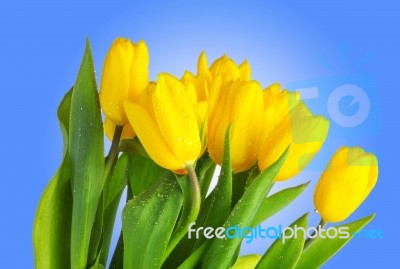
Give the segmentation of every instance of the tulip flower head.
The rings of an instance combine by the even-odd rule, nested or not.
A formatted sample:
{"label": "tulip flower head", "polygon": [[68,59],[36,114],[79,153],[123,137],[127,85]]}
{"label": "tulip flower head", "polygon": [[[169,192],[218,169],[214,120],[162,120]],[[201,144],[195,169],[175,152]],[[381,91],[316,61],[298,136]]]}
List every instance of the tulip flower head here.
{"label": "tulip flower head", "polygon": [[159,165],[167,169],[180,172],[188,166],[194,163],[200,155],[202,146],[198,121],[195,106],[197,104],[195,91],[193,85],[187,87],[179,80],[168,74],[160,74],[156,83],[151,83],[137,101],[125,100],[124,106],[129,120],[136,134],[149,155]]}
{"label": "tulip flower head", "polygon": [[275,179],[277,181],[287,180],[300,172],[312,159],[319,151],[326,139],[329,127],[329,121],[321,116],[314,116],[303,102],[299,100],[298,94],[292,93],[285,91],[281,92],[277,86],[272,86],[264,92],[264,103],[265,107],[264,114],[264,127],[260,139],[261,143],[259,154],[258,165],[261,171],[267,168],[271,165],[282,155],[286,148],[291,145],[286,159]]}
{"label": "tulip flower head", "polygon": [[360,205],[367,197],[376,184],[378,175],[378,162],[376,156],[371,153],[365,152],[362,148],[356,147],[351,148],[347,147],[342,147],[334,154],[330,162],[321,176],[314,193],[314,205],[324,221],[329,222],[339,222],[344,220],[357,209]]}
{"label": "tulip flower head", "polygon": [[128,39],[124,39],[119,37],[113,43],[105,59],[102,74],[100,88],[100,103],[105,116],[118,125],[125,125],[128,121],[123,105],[125,100],[134,100],[138,98],[141,93],[145,90],[148,84],[148,76],[149,54],[145,42],[139,41],[137,45],[133,43]]}
{"label": "tulip flower head", "polygon": [[185,71],[184,76],[183,74],[182,80],[184,84],[191,83],[194,85],[196,91],[198,102],[203,102],[207,101],[209,94],[209,90],[212,80],[211,73],[209,69],[205,52],[203,51],[200,55],[198,60],[197,67],[197,75],[192,74],[190,71]]}
{"label": "tulip flower head", "polygon": [[250,80],[251,74],[250,65],[246,59],[242,64],[238,65],[231,59],[225,54],[218,59],[211,65],[210,70],[211,75],[215,78],[220,75],[222,78],[222,84],[224,85],[229,82],[239,79],[240,80]]}
{"label": "tulip flower head", "polygon": [[[220,90],[219,94],[210,94],[209,105],[216,104],[210,111],[208,121],[208,149],[210,156],[216,163],[221,164],[224,150],[224,139],[228,126],[232,123],[231,132],[231,156],[232,168],[234,172],[239,172],[247,170],[256,162],[257,158],[258,145],[257,143],[262,127],[263,103],[261,85],[255,81],[246,81],[236,80],[228,83],[224,90]],[[216,80],[222,84],[221,77]]]}

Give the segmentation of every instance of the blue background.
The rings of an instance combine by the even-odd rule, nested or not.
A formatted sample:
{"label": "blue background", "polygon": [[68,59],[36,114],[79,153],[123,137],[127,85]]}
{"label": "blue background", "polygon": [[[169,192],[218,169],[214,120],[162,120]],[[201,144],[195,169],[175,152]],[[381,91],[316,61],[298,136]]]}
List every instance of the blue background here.
{"label": "blue background", "polygon": [[[252,67],[252,76],[266,86],[274,81],[290,87],[319,87],[319,98],[307,101],[315,113],[326,115],[327,98],[332,90],[343,83],[356,84],[368,94],[371,104],[370,117],[357,127],[346,128],[333,124],[327,142],[320,154],[300,176],[277,187],[292,185],[311,179],[314,185],[319,174],[337,147],[345,144],[362,146],[379,156],[380,173],[377,186],[362,206],[351,217],[349,221],[376,212],[377,216],[368,227],[383,229],[384,239],[355,239],[323,268],[400,268],[397,223],[399,219],[399,179],[396,172],[398,165],[399,109],[397,103],[399,84],[399,7],[395,1],[379,1],[374,4],[363,1],[285,1],[279,4],[254,1],[202,1],[146,3],[117,1],[113,4],[103,4],[99,1],[67,4],[41,1],[1,1],[0,8],[0,102],[1,127],[0,252],[2,268],[33,268],[31,233],[36,206],[43,190],[60,163],[62,151],[62,142],[56,116],[56,109],[64,93],[73,85],[81,60],[86,35],[91,40],[98,77],[101,73],[102,61],[115,36],[129,37],[133,40],[143,39],[147,42],[151,56],[151,78],[155,80],[157,72],[166,71],[180,77],[185,69],[195,71],[196,62],[201,49],[206,51],[210,62],[225,52],[239,63],[247,57]],[[312,185],[297,201],[270,222],[288,224],[304,212],[313,210],[312,199]],[[270,242],[258,241],[243,247],[243,253],[263,253]],[[354,114],[358,107],[348,105],[351,100],[343,100],[342,113]],[[311,224],[316,225],[319,217],[311,212]]]}

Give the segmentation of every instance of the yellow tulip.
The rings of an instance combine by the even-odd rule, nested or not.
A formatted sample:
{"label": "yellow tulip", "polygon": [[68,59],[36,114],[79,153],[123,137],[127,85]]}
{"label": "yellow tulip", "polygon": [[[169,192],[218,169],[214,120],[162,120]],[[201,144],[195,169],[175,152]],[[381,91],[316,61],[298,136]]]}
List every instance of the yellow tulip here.
{"label": "yellow tulip", "polygon": [[208,111],[208,104],[209,88],[212,80],[210,71],[209,71],[206,57],[205,52],[202,52],[199,57],[197,67],[197,76],[188,71],[185,72],[181,80],[187,88],[192,96],[192,99],[196,100],[195,109],[196,114],[198,121],[198,125],[200,129],[202,145],[202,149],[201,153],[203,153],[207,146],[207,126],[206,122]]}
{"label": "yellow tulip", "polygon": [[[212,114],[209,114],[208,123],[208,149],[210,156],[216,163],[221,164],[223,156],[224,146],[224,139],[228,126],[232,123],[231,132],[231,156],[232,168],[234,172],[240,172],[249,169],[257,160],[258,141],[262,126],[263,103],[261,86],[255,81],[246,81],[236,80],[228,83],[225,89],[220,91],[215,95],[211,94],[209,104],[215,104]],[[222,82],[220,76],[215,85],[217,89]],[[212,99],[217,97],[217,100]]]}
{"label": "yellow tulip", "polygon": [[376,156],[371,153],[365,152],[362,148],[356,147],[351,148],[347,147],[342,147],[335,153],[327,167],[321,176],[314,193],[314,203],[315,207],[321,215],[322,219],[327,222],[339,222],[344,220],[358,208],[360,204],[364,201],[376,184],[378,175],[378,162]]}
{"label": "yellow tulip", "polygon": [[180,172],[188,166],[193,164],[198,158],[201,152],[202,144],[201,145],[200,130],[195,109],[196,99],[196,95],[193,87],[187,87],[179,80],[168,74],[159,74],[157,84],[151,83],[136,102],[128,100],[124,102],[124,107],[128,118],[136,134],[149,155],[156,163],[165,168],[175,171]]}
{"label": "yellow tulip", "polygon": [[149,55],[147,47],[144,41],[139,41],[137,45],[133,43],[128,39],[124,39],[119,37],[113,43],[105,59],[102,74],[100,88],[100,101],[102,109],[105,115],[116,124],[123,125],[127,124],[127,119],[123,104],[126,99],[135,100],[145,90],[148,84],[148,75]]}
{"label": "yellow tulip", "polygon": [[262,132],[264,140],[269,134],[271,134],[273,130],[290,112],[300,101],[300,96],[299,92],[289,92],[286,90],[281,91],[280,84],[272,84],[263,91],[264,103],[264,117],[263,130]]}
{"label": "yellow tulip", "polygon": [[[106,117],[104,124],[104,130],[107,137],[111,142],[113,139],[116,125],[113,121]],[[135,135],[131,125],[128,123],[123,126],[123,128],[120,140],[133,139]]]}
{"label": "yellow tulip", "polygon": [[209,93],[209,88],[211,84],[212,80],[212,78],[210,70],[209,71],[206,55],[204,51],[200,54],[197,65],[197,75],[195,75],[188,71],[185,72],[182,78],[182,81],[186,84],[190,82],[191,83],[192,83],[195,88],[197,96],[199,102],[207,101]]}
{"label": "yellow tulip", "polygon": [[246,60],[239,66],[231,59],[225,54],[220,58],[218,59],[211,65],[210,70],[211,74],[215,79],[219,74],[222,78],[222,83],[223,85],[230,81],[238,79],[243,80],[250,80],[251,74],[250,66],[247,60]]}
{"label": "yellow tulip", "polygon": [[[312,159],[322,146],[327,136],[329,125],[329,121],[321,116],[314,116],[303,102],[299,101],[297,96],[290,96],[286,91],[280,93],[287,98],[277,98],[276,101],[280,99],[287,104],[275,104],[277,113],[268,112],[268,106],[265,115],[273,114],[275,118],[266,118],[264,122],[265,125],[261,137],[258,165],[261,171],[267,168],[277,160],[290,144],[290,148],[287,157],[279,172],[274,180],[279,181],[286,180],[294,176],[302,170]],[[279,114],[285,114],[281,119]],[[272,124],[268,122],[270,120],[274,121]],[[280,118],[277,123],[276,118]]]}

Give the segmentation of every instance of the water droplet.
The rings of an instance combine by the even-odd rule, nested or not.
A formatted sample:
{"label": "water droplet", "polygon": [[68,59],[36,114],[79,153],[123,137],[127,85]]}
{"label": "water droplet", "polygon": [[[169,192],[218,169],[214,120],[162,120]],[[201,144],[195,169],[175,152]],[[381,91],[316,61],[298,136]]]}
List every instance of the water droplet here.
{"label": "water droplet", "polygon": [[318,214],[319,214],[319,210],[315,209],[314,212]]}

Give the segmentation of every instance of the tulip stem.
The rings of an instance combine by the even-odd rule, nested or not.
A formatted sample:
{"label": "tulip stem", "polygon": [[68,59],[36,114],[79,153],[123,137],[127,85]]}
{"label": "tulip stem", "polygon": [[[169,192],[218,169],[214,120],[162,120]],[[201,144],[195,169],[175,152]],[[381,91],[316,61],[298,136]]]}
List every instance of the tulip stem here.
{"label": "tulip stem", "polygon": [[116,125],[112,142],[109,152],[106,158],[105,168],[104,173],[104,181],[102,182],[106,182],[110,177],[112,171],[115,165],[117,157],[118,157],[119,149],[119,145],[120,139],[122,134],[123,126],[119,125]]}
{"label": "tulip stem", "polygon": [[187,168],[191,185],[192,197],[193,197],[192,202],[192,206],[191,211],[190,218],[196,219],[200,209],[201,201],[201,192],[197,176],[193,165],[188,165]]}
{"label": "tulip stem", "polygon": [[[316,238],[318,237],[313,238],[316,232],[315,230],[307,239],[305,242],[304,247],[305,250],[311,243],[315,238]],[[317,230],[320,230],[324,228],[326,226],[327,222],[325,222],[321,217],[321,219],[317,227],[320,228]]]}
{"label": "tulip stem", "polygon": [[[164,262],[171,253],[182,238],[187,232],[188,227],[191,223],[196,221],[200,210],[201,200],[201,191],[197,176],[193,165],[187,165],[186,168],[188,172],[189,182],[183,182],[183,181],[179,183],[182,189],[184,195],[183,208],[179,222],[178,222],[176,230],[174,231],[168,244],[166,250],[164,254]],[[187,176],[180,179],[187,179]]]}

